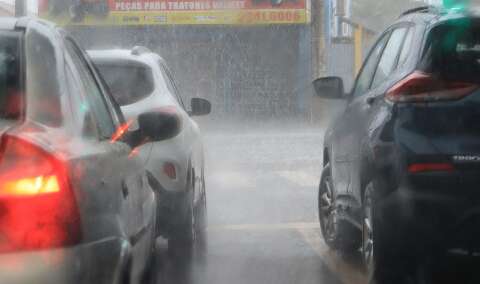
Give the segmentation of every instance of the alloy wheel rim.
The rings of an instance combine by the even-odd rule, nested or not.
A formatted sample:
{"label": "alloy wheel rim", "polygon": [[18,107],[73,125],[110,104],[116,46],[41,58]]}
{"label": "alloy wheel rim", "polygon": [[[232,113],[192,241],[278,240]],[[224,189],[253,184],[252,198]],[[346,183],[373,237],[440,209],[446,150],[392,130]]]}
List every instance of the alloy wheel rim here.
{"label": "alloy wheel rim", "polygon": [[329,176],[324,178],[319,197],[319,206],[321,222],[322,228],[326,236],[329,240],[333,240],[335,236],[336,232],[336,213],[334,209],[334,201],[332,188],[331,184],[331,180]]}
{"label": "alloy wheel rim", "polygon": [[192,241],[195,242],[197,237],[197,227],[196,212],[195,208],[192,203],[192,210],[191,208],[192,215],[191,213],[192,222],[191,231],[192,237]]}
{"label": "alloy wheel rim", "polygon": [[364,215],[362,227],[362,251],[363,259],[369,271],[373,268],[374,254],[374,243],[372,221],[372,204],[371,199],[370,192],[367,188],[367,192],[365,193],[364,208]]}

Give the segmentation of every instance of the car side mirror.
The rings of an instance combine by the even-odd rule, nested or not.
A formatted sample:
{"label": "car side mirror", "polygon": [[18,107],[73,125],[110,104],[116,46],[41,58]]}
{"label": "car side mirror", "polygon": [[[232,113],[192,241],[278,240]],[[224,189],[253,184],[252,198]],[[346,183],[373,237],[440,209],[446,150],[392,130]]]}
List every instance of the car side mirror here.
{"label": "car side mirror", "polygon": [[191,101],[191,111],[188,113],[192,116],[200,116],[207,115],[211,113],[211,104],[208,100],[200,98],[192,98]]}
{"label": "car side mirror", "polygon": [[331,99],[342,99],[345,97],[343,80],[339,77],[325,77],[317,79],[313,81],[313,85],[316,95],[322,98]]}
{"label": "car side mirror", "polygon": [[161,141],[165,140],[170,139],[176,136],[180,133],[182,126],[182,122],[181,118],[178,114],[175,109],[170,108],[166,108],[155,111],[145,113],[138,115],[138,121],[139,131],[145,139],[147,139],[150,141]]}

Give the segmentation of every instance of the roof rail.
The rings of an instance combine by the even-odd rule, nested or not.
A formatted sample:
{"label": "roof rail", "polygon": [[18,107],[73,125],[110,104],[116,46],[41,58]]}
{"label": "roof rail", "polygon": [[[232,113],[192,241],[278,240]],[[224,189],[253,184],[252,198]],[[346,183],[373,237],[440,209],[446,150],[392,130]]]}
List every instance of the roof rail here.
{"label": "roof rail", "polygon": [[439,14],[441,11],[438,7],[430,5],[426,5],[428,6],[422,6],[410,9],[404,12],[399,16],[401,17],[409,14],[418,13],[430,13]]}
{"label": "roof rail", "polygon": [[131,53],[132,55],[136,55],[136,56],[148,53],[151,53],[151,50],[146,47],[142,46],[135,46],[134,48],[133,46]]}

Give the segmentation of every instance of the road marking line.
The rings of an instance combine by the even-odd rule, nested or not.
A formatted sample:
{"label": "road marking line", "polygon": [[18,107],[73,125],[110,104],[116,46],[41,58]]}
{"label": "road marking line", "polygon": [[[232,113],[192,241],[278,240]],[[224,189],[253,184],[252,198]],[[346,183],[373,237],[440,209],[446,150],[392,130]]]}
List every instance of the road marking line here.
{"label": "road marking line", "polygon": [[209,226],[208,229],[210,231],[227,230],[238,231],[258,231],[281,230],[287,230],[310,229],[314,229],[319,227],[318,221],[313,223],[304,222],[300,222],[296,223],[290,223],[268,224],[243,224],[233,225],[213,226]]}
{"label": "road marking line", "polygon": [[315,176],[307,173],[303,171],[277,171],[276,173],[280,176],[300,186],[305,187],[310,187],[314,188],[318,185],[320,177]]}
{"label": "road marking line", "polygon": [[368,283],[367,277],[363,271],[351,264],[346,262],[336,253],[330,250],[326,245],[321,238],[318,230],[297,229],[297,230],[303,238],[311,247],[322,259],[322,260],[333,273],[340,279],[342,283],[347,284],[364,284]]}

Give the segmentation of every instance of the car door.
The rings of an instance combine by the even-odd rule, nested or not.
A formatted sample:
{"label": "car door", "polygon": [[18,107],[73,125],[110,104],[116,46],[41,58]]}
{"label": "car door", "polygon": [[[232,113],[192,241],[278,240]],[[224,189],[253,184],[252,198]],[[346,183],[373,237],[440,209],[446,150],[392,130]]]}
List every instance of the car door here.
{"label": "car door", "polygon": [[345,202],[352,203],[350,187],[351,181],[351,177],[349,164],[354,157],[353,155],[359,155],[353,150],[357,147],[358,141],[357,131],[358,123],[357,118],[353,115],[352,110],[359,107],[362,103],[368,90],[379,59],[390,34],[391,33],[387,33],[381,36],[381,37],[373,48],[363,66],[358,76],[354,87],[348,99],[347,106],[342,114],[336,120],[331,130],[332,141],[330,157],[332,174],[332,178],[337,196],[337,200],[345,199]]}
{"label": "car door", "polygon": [[190,167],[193,169],[192,178],[195,187],[194,192],[194,200],[195,204],[202,197],[204,189],[202,185],[203,179],[203,146],[201,141],[199,128],[196,122],[189,116],[184,104],[173,76],[168,67],[162,62],[160,62],[160,68],[168,88],[172,95],[178,103],[182,111],[183,120],[185,124],[183,131],[185,147],[190,153]]}
{"label": "car door", "polygon": [[66,38],[65,43],[66,51],[67,73],[71,73],[72,88],[77,90],[76,104],[80,108],[78,120],[81,126],[79,130],[83,137],[90,137],[92,142],[92,149],[82,149],[85,153],[93,150],[92,157],[86,158],[92,173],[100,177],[104,193],[98,192],[99,188],[88,189],[98,191],[88,194],[97,202],[90,202],[90,211],[86,212],[92,222],[96,224],[96,214],[118,204],[118,208],[110,208],[112,215],[100,214],[111,219],[103,221],[102,225],[109,226],[108,222],[119,222],[123,232],[130,242],[134,246],[146,231],[148,216],[148,208],[143,205],[146,194],[146,182],[142,163],[132,153],[132,148],[118,139],[112,138],[119,126],[115,114],[109,106],[93,71],[82,53],[73,40]]}
{"label": "car door", "polygon": [[[372,131],[370,122],[379,112],[378,103],[392,83],[397,66],[401,49],[405,40],[409,27],[405,24],[392,26],[386,33],[372,53],[365,65],[365,73],[359,76],[365,76],[365,87],[357,85],[352,95],[351,100],[347,108],[351,130],[352,139],[347,141],[346,150],[348,158],[347,164],[350,177],[350,181],[348,193],[355,198],[356,204],[361,204],[362,172],[368,156],[369,146],[369,132]],[[368,71],[371,65],[374,72]],[[364,78],[359,77],[359,80]]]}

